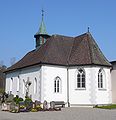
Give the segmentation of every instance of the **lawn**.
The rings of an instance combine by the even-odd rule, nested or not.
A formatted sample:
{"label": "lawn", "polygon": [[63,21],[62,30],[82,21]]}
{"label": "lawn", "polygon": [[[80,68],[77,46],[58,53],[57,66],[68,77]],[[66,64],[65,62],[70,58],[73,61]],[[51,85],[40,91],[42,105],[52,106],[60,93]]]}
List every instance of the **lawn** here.
{"label": "lawn", "polygon": [[111,104],[109,105],[97,106],[93,107],[95,108],[108,109],[116,109],[116,104]]}

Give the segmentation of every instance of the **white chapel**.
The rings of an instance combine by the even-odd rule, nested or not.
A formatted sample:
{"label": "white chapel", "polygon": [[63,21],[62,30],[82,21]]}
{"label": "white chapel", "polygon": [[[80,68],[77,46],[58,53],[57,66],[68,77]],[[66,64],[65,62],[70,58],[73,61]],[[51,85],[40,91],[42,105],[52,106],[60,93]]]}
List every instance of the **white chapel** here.
{"label": "white chapel", "polygon": [[45,100],[48,102],[53,101],[64,101],[68,106],[89,105],[104,104],[108,104],[112,103],[111,80],[111,75],[110,73],[111,65],[105,57],[100,49],[89,31],[88,32],[78,36],[72,37],[60,35],[54,35],[50,36],[46,31],[44,21],[42,13],[42,20],[40,26],[39,31],[34,35],[36,43],[36,48],[28,53],[20,60],[12,66],[6,70],[6,86],[5,91],[9,94],[18,95],[23,98],[24,98],[26,94],[26,90],[25,83],[28,82],[30,83],[29,90],[29,95],[33,101],[38,100],[42,102]]}

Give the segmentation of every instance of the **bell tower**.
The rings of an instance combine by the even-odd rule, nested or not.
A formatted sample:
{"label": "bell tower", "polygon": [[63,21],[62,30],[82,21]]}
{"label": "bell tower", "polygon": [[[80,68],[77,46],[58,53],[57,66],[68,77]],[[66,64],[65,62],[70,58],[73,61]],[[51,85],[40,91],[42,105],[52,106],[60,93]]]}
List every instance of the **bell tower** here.
{"label": "bell tower", "polygon": [[40,46],[45,43],[47,38],[51,36],[47,34],[49,33],[46,32],[46,28],[44,22],[44,10],[42,8],[42,20],[40,25],[39,30],[34,36],[36,40],[36,49],[39,49]]}

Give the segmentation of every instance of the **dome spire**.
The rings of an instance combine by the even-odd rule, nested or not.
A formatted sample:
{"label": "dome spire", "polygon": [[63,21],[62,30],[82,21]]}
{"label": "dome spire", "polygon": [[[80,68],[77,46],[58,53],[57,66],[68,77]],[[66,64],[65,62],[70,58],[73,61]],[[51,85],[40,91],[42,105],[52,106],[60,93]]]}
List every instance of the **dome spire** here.
{"label": "dome spire", "polygon": [[44,10],[42,9],[41,13],[42,11],[42,20],[40,25],[39,30],[36,34],[47,34],[46,28],[44,22]]}
{"label": "dome spire", "polygon": [[36,39],[36,48],[38,48],[43,44],[45,43],[47,38],[51,36],[49,35],[48,34],[46,30],[46,28],[44,22],[44,10],[43,9],[41,10],[42,20],[38,31],[34,36]]}

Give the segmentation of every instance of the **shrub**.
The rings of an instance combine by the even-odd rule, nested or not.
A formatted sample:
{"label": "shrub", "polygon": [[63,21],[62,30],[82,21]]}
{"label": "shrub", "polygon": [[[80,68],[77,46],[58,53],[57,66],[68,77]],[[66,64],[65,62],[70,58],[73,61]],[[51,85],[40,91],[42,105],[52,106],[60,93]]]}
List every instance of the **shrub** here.
{"label": "shrub", "polygon": [[17,94],[16,97],[13,98],[14,102],[18,102],[16,101],[20,98],[19,97]]}
{"label": "shrub", "polygon": [[19,101],[23,101],[23,97],[22,99],[20,96]]}
{"label": "shrub", "polygon": [[18,95],[15,95],[17,96],[13,98],[14,102],[17,104],[19,104],[20,101],[23,101],[23,98],[20,97],[20,99]]}
{"label": "shrub", "polygon": [[25,102],[26,107],[27,106],[31,104],[29,103],[32,103],[32,99],[28,97],[26,97],[24,102]]}
{"label": "shrub", "polygon": [[37,109],[33,108],[32,107],[31,112],[37,112]]}

